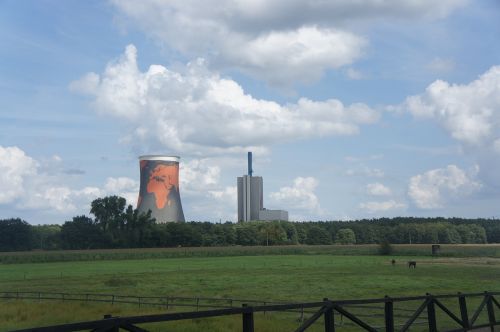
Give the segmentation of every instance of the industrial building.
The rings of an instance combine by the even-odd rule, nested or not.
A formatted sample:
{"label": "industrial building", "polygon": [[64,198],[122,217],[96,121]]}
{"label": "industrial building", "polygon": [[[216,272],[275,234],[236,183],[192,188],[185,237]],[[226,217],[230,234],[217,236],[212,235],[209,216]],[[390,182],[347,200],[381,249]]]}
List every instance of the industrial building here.
{"label": "industrial building", "polygon": [[238,206],[238,221],[262,220],[264,221],[281,220],[288,221],[288,212],[283,210],[271,210],[263,208],[263,178],[259,176],[253,176],[252,161],[252,152],[248,152],[248,174],[237,178]]}
{"label": "industrial building", "polygon": [[156,223],[162,223],[176,221],[184,222],[185,220],[180,197],[179,184],[179,165],[180,157],[176,156],[154,155],[139,156],[140,164],[140,187],[137,208],[140,213],[145,213],[151,210],[151,216],[156,219]]}

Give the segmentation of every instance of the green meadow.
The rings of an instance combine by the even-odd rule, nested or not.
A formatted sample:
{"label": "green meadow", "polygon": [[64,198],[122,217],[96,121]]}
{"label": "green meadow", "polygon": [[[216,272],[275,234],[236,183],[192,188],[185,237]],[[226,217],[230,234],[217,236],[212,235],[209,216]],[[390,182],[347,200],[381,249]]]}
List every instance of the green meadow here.
{"label": "green meadow", "polygon": [[[105,260],[100,256],[112,254],[103,251],[97,260],[75,260],[40,263],[0,263],[0,291],[54,292],[127,295],[136,296],[170,296],[224,298],[287,302],[321,301],[325,296],[331,299],[378,298],[387,295],[394,297],[401,296],[465,292],[500,291],[500,260],[494,252],[488,257],[480,257],[486,247],[478,248],[455,247],[457,254],[435,257],[425,256],[430,246],[421,246],[394,248],[400,255],[382,256],[371,254],[358,255],[352,247],[349,254],[335,252],[337,245],[329,248],[311,248],[312,252],[292,253],[276,253],[263,254],[265,248],[257,248],[254,256],[249,251],[244,255],[223,255],[215,251],[204,257],[195,254],[187,256],[188,249],[184,250],[185,257],[160,258],[146,257],[139,259],[122,258]],[[28,300],[4,299],[0,302],[0,331],[79,321],[99,319],[105,314],[120,316],[165,312],[165,308],[144,305],[97,303],[93,302],[44,300]],[[202,330],[207,331],[241,330],[241,317],[236,316],[150,325],[143,326],[156,331],[164,330],[166,326],[178,331]],[[298,313],[256,314],[256,331],[293,330],[299,326]],[[408,269],[406,264],[407,260],[417,260],[417,269]],[[464,250],[469,250],[467,257],[453,257],[463,255]],[[321,324],[316,327],[310,331],[321,330]],[[148,251],[137,249],[137,255]],[[397,261],[394,267],[390,262],[393,258]],[[47,255],[51,253],[37,253],[35,255]],[[178,307],[169,310],[186,310]],[[402,255],[403,250],[409,254]]]}

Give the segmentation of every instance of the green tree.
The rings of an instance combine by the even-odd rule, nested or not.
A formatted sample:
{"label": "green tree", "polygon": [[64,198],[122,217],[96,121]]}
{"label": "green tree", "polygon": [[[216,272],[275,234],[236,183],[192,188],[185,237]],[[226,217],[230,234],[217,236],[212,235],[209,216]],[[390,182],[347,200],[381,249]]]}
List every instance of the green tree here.
{"label": "green tree", "polygon": [[91,208],[90,213],[95,216],[95,220],[102,229],[106,232],[113,234],[119,230],[124,228],[125,224],[124,214],[126,206],[126,202],[125,198],[117,196],[109,196],[102,198],[98,198],[91,202]]}
{"label": "green tree", "polygon": [[72,221],[66,221],[61,228],[60,236],[61,240],[61,245],[63,249],[87,249],[104,248],[109,245],[109,239],[101,228],[89,217],[83,215],[79,216],[73,217]]}
{"label": "green tree", "polygon": [[338,231],[335,236],[335,243],[340,244],[354,244],[356,243],[356,239],[355,234],[353,230],[349,228],[345,228],[338,230]]}
{"label": "green tree", "polygon": [[330,244],[332,243],[331,238],[331,237],[328,231],[327,231],[321,227],[317,226],[311,226],[307,232],[307,236],[306,243],[312,245],[319,245]]}
{"label": "green tree", "polygon": [[236,229],[236,244],[246,246],[253,246],[258,244],[259,233],[256,227],[250,223],[246,222],[242,222],[237,224]]}
{"label": "green tree", "polygon": [[25,221],[18,218],[12,218],[10,219],[6,219],[0,220],[0,251],[18,251],[31,250],[33,247],[33,233],[32,226]]}
{"label": "green tree", "polygon": [[33,248],[44,250],[55,250],[60,248],[60,237],[61,225],[37,225],[32,227],[33,231],[34,243]]}

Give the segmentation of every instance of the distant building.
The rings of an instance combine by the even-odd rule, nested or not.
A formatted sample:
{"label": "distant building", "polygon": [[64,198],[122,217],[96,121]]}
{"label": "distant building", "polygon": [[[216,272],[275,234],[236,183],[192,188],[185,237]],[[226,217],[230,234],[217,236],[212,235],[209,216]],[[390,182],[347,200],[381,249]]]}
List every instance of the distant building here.
{"label": "distant building", "polygon": [[237,181],[238,197],[238,220],[240,221],[259,220],[259,212],[263,207],[263,182],[262,177],[256,177],[247,175],[241,176],[243,177],[238,177]]}
{"label": "distant building", "polygon": [[259,216],[258,220],[262,220],[269,221],[275,220],[284,221],[288,221],[288,212],[284,210],[273,210],[263,209],[259,211]]}
{"label": "distant building", "polygon": [[252,176],[253,172],[252,165],[252,153],[248,151],[248,174],[237,178],[238,206],[238,221],[263,220],[267,221],[276,220],[283,220],[288,221],[288,212],[283,210],[268,210],[263,208],[263,178],[259,176]]}

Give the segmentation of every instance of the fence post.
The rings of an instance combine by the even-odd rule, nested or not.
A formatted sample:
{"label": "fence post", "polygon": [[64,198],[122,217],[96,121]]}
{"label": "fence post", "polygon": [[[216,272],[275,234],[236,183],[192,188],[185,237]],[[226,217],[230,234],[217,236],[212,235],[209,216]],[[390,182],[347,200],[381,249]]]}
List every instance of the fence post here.
{"label": "fence post", "polygon": [[328,307],[329,308],[325,311],[324,316],[325,332],[333,332],[335,331],[334,322],[333,308],[331,302],[327,297],[322,300],[326,303],[324,305]]}
{"label": "fence post", "polygon": [[385,316],[385,322],[386,332],[394,332],[394,320],[393,301],[387,296],[385,296],[386,301],[384,310]]}
{"label": "fence post", "polygon": [[466,302],[466,298],[460,293],[458,293],[459,297],[459,304],[462,322],[464,328],[471,328],[468,316],[468,314]]}
{"label": "fence post", "polygon": [[199,311],[199,298],[197,298],[196,301],[196,310]]}
{"label": "fence post", "polygon": [[243,328],[243,332],[254,332],[254,327],[253,310],[250,309],[253,309],[247,306],[247,304],[242,304],[243,309],[248,307],[250,310],[245,310],[242,314]]}
{"label": "fence post", "polygon": [[[107,330],[107,332],[119,332],[119,327],[117,327],[113,326],[113,327]],[[107,319],[111,319],[113,318],[112,315],[108,314],[107,314],[102,318]]]}
{"label": "fence post", "polygon": [[115,299],[115,295],[112,295],[112,305],[114,305]]}
{"label": "fence post", "polygon": [[431,294],[427,293],[427,309],[428,321],[429,331],[432,332],[437,332],[436,316],[435,309],[434,300]]}
{"label": "fence post", "polygon": [[486,293],[485,292],[485,296],[487,296],[487,306],[488,318],[491,329],[491,331],[493,331],[496,321],[493,304],[492,297],[490,294]]}

